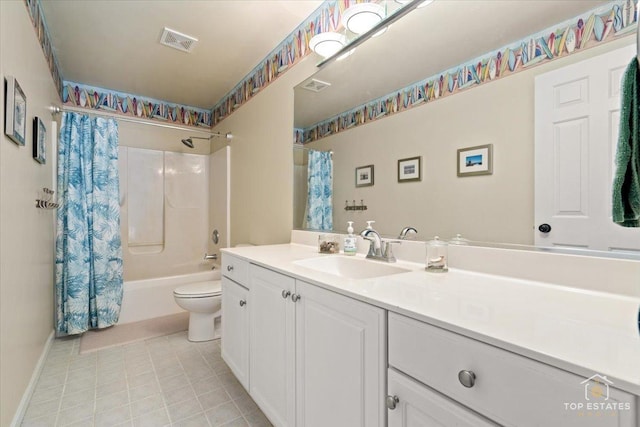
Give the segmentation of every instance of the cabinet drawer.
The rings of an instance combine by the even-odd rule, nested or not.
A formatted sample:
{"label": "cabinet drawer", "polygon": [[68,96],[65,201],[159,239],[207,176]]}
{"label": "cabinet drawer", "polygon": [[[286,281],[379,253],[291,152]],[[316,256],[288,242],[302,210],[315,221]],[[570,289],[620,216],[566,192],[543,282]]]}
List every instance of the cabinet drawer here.
{"label": "cabinet drawer", "polygon": [[[550,425],[575,426],[635,426],[636,415],[635,397],[612,387],[608,387],[608,401],[597,395],[586,401],[584,378],[493,346],[390,312],[389,319],[389,364],[395,368],[472,409],[501,424],[512,426],[531,426]],[[464,387],[458,375],[462,371],[473,372],[475,379],[472,387]],[[612,409],[608,406],[601,410],[599,404],[618,404],[624,409]],[[576,409],[582,403],[582,409]]]}
{"label": "cabinet drawer", "polygon": [[249,262],[240,258],[224,253],[222,254],[222,274],[227,277],[246,287],[249,287]]}

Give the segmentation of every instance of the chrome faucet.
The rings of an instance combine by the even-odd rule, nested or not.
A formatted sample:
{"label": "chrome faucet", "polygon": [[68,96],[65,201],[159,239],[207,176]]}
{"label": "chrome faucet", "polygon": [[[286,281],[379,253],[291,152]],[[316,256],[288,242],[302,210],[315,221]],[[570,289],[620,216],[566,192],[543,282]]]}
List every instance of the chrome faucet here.
{"label": "chrome faucet", "polygon": [[407,226],[409,227],[404,227],[400,233],[398,239],[403,240],[404,240],[407,238],[407,234],[410,233],[417,234],[417,230],[413,227]]}
{"label": "chrome faucet", "polygon": [[379,260],[392,263],[397,261],[392,250],[392,244],[401,243],[401,240],[392,240],[382,239],[378,232],[372,229],[365,229],[359,234],[363,239],[371,241],[370,242],[369,250],[366,256],[367,259]]}
{"label": "chrome faucet", "polygon": [[[214,261],[218,259],[218,258],[217,254],[212,254],[210,255],[205,252],[204,257],[203,259],[206,260],[214,260]],[[210,270],[215,270],[216,266],[215,263]]]}

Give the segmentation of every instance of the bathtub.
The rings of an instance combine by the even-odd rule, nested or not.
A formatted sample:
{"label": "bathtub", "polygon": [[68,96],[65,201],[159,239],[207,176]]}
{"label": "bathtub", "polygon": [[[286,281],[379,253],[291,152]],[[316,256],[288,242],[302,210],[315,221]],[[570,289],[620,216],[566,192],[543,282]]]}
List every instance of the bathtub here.
{"label": "bathtub", "polygon": [[130,281],[125,281],[123,285],[123,300],[118,324],[123,324],[184,312],[174,301],[173,290],[179,286],[191,283],[207,281],[220,280],[221,276],[220,269],[216,268],[215,270],[172,276]]}

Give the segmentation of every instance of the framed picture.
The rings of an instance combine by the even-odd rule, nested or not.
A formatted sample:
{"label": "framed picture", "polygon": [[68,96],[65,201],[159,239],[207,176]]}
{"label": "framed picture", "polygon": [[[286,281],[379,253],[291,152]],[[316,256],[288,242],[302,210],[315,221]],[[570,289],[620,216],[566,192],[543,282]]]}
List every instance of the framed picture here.
{"label": "framed picture", "polygon": [[360,187],[373,186],[374,184],[374,165],[368,165],[366,166],[357,167],[355,171],[356,178],[355,183],[356,181],[356,187]]}
{"label": "framed picture", "polygon": [[45,164],[46,160],[45,156],[46,148],[46,128],[42,120],[37,117],[34,117],[33,122],[33,157],[38,163]]}
{"label": "framed picture", "polygon": [[493,147],[491,143],[486,145],[476,146],[457,150],[457,176],[460,177],[480,175],[488,175],[492,174],[493,166],[492,155]]}
{"label": "framed picture", "polygon": [[398,182],[421,181],[421,156],[414,157],[398,160]]}
{"label": "framed picture", "polygon": [[26,112],[27,104],[25,95],[17,81],[12,77],[7,77],[5,81],[5,134],[17,144],[23,146],[25,145],[26,133]]}

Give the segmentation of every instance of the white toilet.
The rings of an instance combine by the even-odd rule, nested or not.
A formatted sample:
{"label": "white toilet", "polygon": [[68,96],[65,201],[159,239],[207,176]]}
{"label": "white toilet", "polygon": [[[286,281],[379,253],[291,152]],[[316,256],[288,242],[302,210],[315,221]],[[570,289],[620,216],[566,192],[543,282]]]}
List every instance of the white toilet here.
{"label": "white toilet", "polygon": [[220,280],[204,282],[194,283],[178,287],[174,291],[174,299],[179,306],[190,312],[188,334],[188,340],[197,342],[202,341],[208,341],[221,337],[215,327],[215,320],[221,316],[221,284]]}

